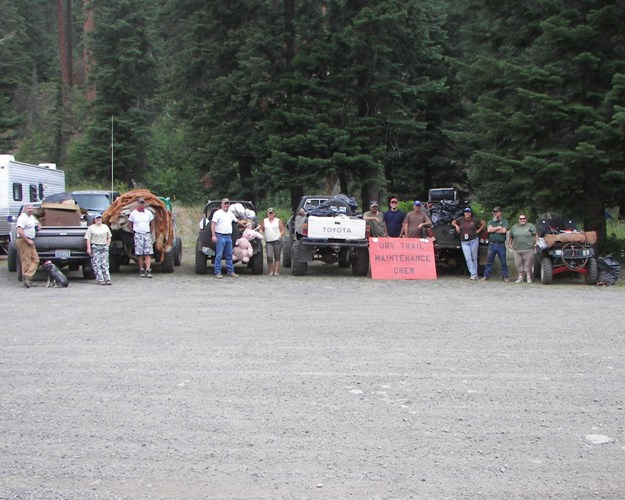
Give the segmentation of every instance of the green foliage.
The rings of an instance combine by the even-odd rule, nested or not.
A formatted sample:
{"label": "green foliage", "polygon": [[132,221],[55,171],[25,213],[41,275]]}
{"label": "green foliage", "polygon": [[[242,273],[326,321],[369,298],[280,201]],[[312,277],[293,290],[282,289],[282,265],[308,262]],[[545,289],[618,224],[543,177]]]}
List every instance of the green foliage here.
{"label": "green foliage", "polygon": [[616,4],[607,6],[600,2],[568,2],[565,10],[563,2],[521,4],[505,0],[501,6],[486,2],[467,2],[471,9],[478,3],[482,8],[479,13],[466,12],[471,21],[467,25],[473,29],[472,39],[475,46],[483,44],[481,32],[485,20],[492,26],[492,34],[497,41],[489,50],[483,50],[463,72],[467,91],[475,97],[471,137],[475,151],[471,159],[470,181],[479,189],[480,199],[489,205],[502,203],[514,209],[529,205],[539,210],[558,210],[584,220],[584,226],[599,230],[601,241],[605,239],[604,208],[614,194],[623,190],[623,150],[618,137],[619,106],[622,102],[621,82],[618,76],[625,66],[624,36],[621,23],[614,20],[624,18],[625,7]]}
{"label": "green foliage", "polygon": [[[270,206],[276,210],[276,215],[280,217],[287,217],[291,215],[290,202],[290,192],[286,189],[281,191],[274,191],[266,195],[256,206],[259,216],[266,212],[266,211]],[[284,218],[282,219],[286,221],[288,219]]]}
{"label": "green foliage", "polygon": [[58,133],[60,126],[58,103],[59,94],[58,81],[31,86],[28,100],[31,110],[21,125],[23,139],[19,143],[14,154],[21,161],[37,164],[41,162],[57,162],[60,155],[58,149]]}
{"label": "green foliage", "polygon": [[190,132],[184,124],[180,125],[170,112],[165,109],[151,127],[150,140],[147,151],[150,168],[146,179],[147,185],[156,192],[178,199],[187,204],[203,201],[206,197],[199,179],[199,173],[190,160],[187,152],[185,139]]}
{"label": "green foliage", "polygon": [[153,56],[147,26],[153,4],[146,0],[125,0],[113,2],[102,0],[95,0],[90,3],[98,20],[89,43],[95,61],[94,76],[98,96],[94,103],[91,121],[86,129],[85,140],[76,144],[73,167],[79,170],[84,177],[96,181],[106,178],[110,171],[111,142],[113,142],[115,176],[130,186],[143,180],[147,167],[146,150],[149,137],[149,100],[155,90],[156,62]]}
{"label": "green foliage", "polygon": [[623,265],[625,264],[625,234],[619,236],[616,234],[609,232],[608,237],[604,245],[603,244],[601,255],[612,255],[616,259]]}
{"label": "green foliage", "polygon": [[[592,1],[503,1],[327,0],[323,2],[256,0],[205,2],[201,0],[92,0],[96,27],[87,40],[81,34],[85,2],[73,0],[75,74],[80,75],[82,48],[89,48],[94,58],[90,82],[78,82],[68,107],[60,105],[56,3],[43,0],[0,0],[4,31],[0,38],[0,152],[13,152],[26,162],[55,161],[65,169],[71,185],[109,184],[111,157],[111,117],[114,125],[113,145],[116,181],[132,187],[142,185],[189,202],[228,195],[259,201],[259,206],[289,206],[281,197],[296,199],[305,191],[330,192],[337,183],[342,191],[366,201],[390,192],[406,200],[423,197],[430,187],[455,186],[489,209],[496,204],[531,215],[551,209],[574,216],[605,237],[604,206],[625,206],[625,30],[625,3]],[[89,104],[84,97],[87,83],[94,85],[98,98]]]}

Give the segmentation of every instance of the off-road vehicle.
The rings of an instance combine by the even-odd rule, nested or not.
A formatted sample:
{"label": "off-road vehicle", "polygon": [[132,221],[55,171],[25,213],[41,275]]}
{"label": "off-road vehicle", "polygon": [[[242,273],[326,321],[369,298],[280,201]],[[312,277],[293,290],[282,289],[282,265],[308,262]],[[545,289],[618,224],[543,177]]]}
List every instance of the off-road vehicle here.
{"label": "off-road vehicle", "polygon": [[[436,264],[445,268],[454,273],[462,273],[466,271],[466,262],[462,250],[460,237],[451,222],[462,215],[465,208],[470,206],[467,202],[459,199],[457,191],[453,188],[434,188],[429,190],[426,211],[432,223],[432,228],[435,238],[434,247]],[[488,234],[485,230],[479,237],[478,258],[478,274],[482,275],[487,261],[488,243]]]}
{"label": "off-road vehicle", "polygon": [[[203,212],[202,217],[199,224],[200,228],[196,244],[195,257],[195,274],[206,274],[208,259],[214,266],[215,260],[215,244],[212,240],[211,225],[211,220],[214,212],[221,207],[221,200],[209,200],[205,206]],[[263,274],[263,251],[262,240],[255,239],[250,242],[253,250],[253,254],[246,266],[251,270],[251,274]],[[232,200],[231,206],[234,210],[235,205],[239,205],[243,207],[245,214],[238,214],[251,220],[254,228],[258,227],[258,221],[254,204],[250,201],[246,201]],[[232,243],[234,247],[236,241],[241,235],[242,231],[236,222],[233,222]]]}
{"label": "off-road vehicle", "polygon": [[583,275],[586,283],[592,285],[596,284],[598,279],[598,264],[593,246],[596,242],[596,231],[579,231],[574,221],[551,214],[545,214],[537,219],[536,228],[538,239],[536,247],[534,270],[535,277],[545,284],[551,284],[554,276],[574,273]]}
{"label": "off-road vehicle", "polygon": [[366,276],[369,270],[368,237],[368,227],[361,214],[355,212],[357,206],[354,200],[344,195],[332,196],[313,195],[302,197],[296,211],[287,222],[287,233],[284,238],[283,265],[292,269],[292,275],[307,275],[308,263],[314,260],[320,260],[327,264],[338,263],[339,267],[352,267],[353,275]]}

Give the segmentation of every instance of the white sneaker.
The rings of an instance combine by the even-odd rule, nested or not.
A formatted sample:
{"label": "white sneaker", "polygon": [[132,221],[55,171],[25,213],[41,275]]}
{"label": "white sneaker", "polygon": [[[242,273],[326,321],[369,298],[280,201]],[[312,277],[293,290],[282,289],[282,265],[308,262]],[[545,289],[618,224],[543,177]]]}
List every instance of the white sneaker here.
{"label": "white sneaker", "polygon": [[531,284],[532,282],[532,278],[530,277],[527,278],[527,283]]}
{"label": "white sneaker", "polygon": [[523,281],[522,275],[521,277],[520,275],[516,281],[516,283],[522,283]]}

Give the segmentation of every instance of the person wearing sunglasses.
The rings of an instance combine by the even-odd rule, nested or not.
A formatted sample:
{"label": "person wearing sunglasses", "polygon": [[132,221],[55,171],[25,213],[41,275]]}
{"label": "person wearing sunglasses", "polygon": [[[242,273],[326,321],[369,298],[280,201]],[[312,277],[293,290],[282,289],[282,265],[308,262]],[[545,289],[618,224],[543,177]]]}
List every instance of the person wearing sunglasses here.
{"label": "person wearing sunglasses", "polygon": [[518,219],[518,223],[514,224],[510,230],[509,239],[509,247],[512,249],[516,268],[518,273],[517,283],[523,282],[523,273],[525,273],[527,283],[532,283],[532,276],[534,264],[534,247],[536,243],[537,234],[535,226],[527,222],[527,218],[524,214],[520,214]]}
{"label": "person wearing sunglasses", "polygon": [[215,211],[211,220],[211,227],[212,241],[216,244],[215,254],[216,252],[214,267],[215,276],[218,280],[222,278],[222,258],[226,259],[226,269],[228,277],[237,277],[238,275],[234,272],[233,257],[233,245],[232,241],[233,223],[237,222],[235,215],[229,211],[230,203],[229,198],[223,198],[221,202],[221,208]]}

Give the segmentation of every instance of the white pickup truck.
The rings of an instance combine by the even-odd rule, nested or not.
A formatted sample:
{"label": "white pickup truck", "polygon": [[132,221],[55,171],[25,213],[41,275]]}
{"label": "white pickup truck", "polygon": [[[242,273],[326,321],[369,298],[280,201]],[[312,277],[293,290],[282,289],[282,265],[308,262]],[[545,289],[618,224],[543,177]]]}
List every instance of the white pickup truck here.
{"label": "white pickup truck", "polygon": [[288,233],[285,237],[285,244],[283,261],[284,267],[291,267],[293,275],[307,275],[308,262],[319,260],[327,264],[338,263],[339,267],[351,267],[354,275],[363,276],[367,275],[369,268],[367,225],[360,214],[354,214],[355,207],[345,195],[333,196],[303,196],[297,210],[287,223]]}

